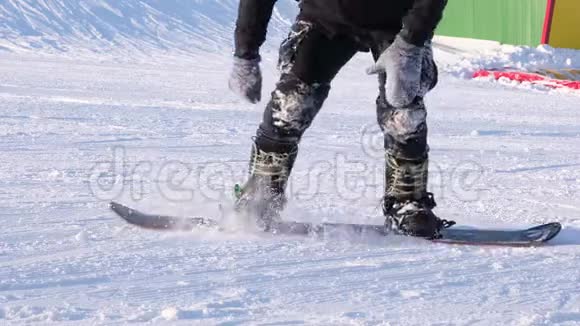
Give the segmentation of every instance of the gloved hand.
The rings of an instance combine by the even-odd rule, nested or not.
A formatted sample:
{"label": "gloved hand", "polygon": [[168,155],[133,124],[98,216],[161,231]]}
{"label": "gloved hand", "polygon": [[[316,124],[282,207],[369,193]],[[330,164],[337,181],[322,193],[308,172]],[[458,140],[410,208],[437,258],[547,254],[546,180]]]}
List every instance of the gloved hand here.
{"label": "gloved hand", "polygon": [[261,100],[262,78],[259,62],[260,62],[260,57],[253,59],[245,59],[237,57],[234,57],[233,67],[230,75],[229,84],[230,90],[252,103],[256,103]]}
{"label": "gloved hand", "polygon": [[422,96],[426,94],[420,94],[421,88],[421,79],[423,62],[423,58],[425,50],[425,46],[418,46],[408,43],[401,37],[397,36],[395,40],[381,55],[375,64],[367,70],[367,74],[374,74],[386,72],[386,97],[388,103],[399,108],[405,107],[411,104],[416,96]]}

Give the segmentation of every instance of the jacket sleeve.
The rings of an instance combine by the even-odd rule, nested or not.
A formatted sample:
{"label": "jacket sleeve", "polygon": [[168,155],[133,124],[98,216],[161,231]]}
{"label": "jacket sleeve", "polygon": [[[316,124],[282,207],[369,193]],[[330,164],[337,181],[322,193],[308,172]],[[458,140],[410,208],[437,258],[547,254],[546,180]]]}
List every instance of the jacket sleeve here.
{"label": "jacket sleeve", "polygon": [[403,19],[403,30],[401,31],[401,35],[405,41],[415,45],[423,45],[426,41],[431,39],[437,26],[442,18],[444,10],[447,4],[447,0],[416,0],[412,8]]}
{"label": "jacket sleeve", "polygon": [[274,5],[277,0],[240,0],[235,32],[235,56],[246,59],[253,59],[259,56],[259,49],[266,39],[267,28],[273,11]]}

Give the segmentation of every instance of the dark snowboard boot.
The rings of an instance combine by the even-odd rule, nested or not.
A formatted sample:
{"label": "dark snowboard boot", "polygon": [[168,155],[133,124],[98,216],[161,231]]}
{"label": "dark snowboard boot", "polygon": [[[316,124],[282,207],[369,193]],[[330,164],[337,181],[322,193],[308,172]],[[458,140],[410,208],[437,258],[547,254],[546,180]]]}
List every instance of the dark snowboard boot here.
{"label": "dark snowboard boot", "polygon": [[386,218],[386,226],[401,234],[420,237],[431,238],[438,238],[440,235],[440,230],[451,226],[456,223],[438,218],[432,211],[436,204],[432,193],[427,192],[428,172],[428,159],[412,160],[402,159],[386,153],[386,162],[385,193],[383,201],[383,211]]}
{"label": "dark snowboard boot", "polygon": [[260,149],[256,143],[252,148],[249,169],[249,180],[242,186],[236,185],[235,193],[236,197],[235,209],[239,213],[256,220],[258,225],[264,229],[268,229],[271,222],[279,220],[279,216],[286,203],[285,190],[293,165],[297,155],[297,146],[289,152],[280,153],[274,152],[266,152]]}

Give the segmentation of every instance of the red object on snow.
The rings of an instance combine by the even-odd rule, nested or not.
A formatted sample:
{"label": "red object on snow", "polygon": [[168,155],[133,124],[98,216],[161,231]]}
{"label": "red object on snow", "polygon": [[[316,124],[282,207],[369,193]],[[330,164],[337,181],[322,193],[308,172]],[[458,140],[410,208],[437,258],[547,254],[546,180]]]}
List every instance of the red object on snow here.
{"label": "red object on snow", "polygon": [[492,77],[497,80],[501,78],[506,78],[513,81],[522,82],[528,82],[534,84],[542,85],[553,88],[568,88],[578,90],[580,90],[580,81],[576,81],[553,79],[539,74],[533,73],[514,71],[506,71],[484,70],[478,70],[473,74],[473,78],[488,77]]}

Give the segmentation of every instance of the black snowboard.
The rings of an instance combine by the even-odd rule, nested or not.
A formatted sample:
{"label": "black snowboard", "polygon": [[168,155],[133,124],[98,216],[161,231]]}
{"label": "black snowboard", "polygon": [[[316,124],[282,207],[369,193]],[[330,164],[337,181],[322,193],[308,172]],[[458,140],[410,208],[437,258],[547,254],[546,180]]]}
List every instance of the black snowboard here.
{"label": "black snowboard", "polygon": [[[458,244],[489,245],[520,246],[529,246],[544,243],[554,238],[561,230],[561,223],[550,223],[526,229],[510,230],[466,229],[454,227],[442,230],[440,238],[430,240],[436,242]],[[217,230],[225,230],[217,220],[202,217],[184,218],[143,213],[118,203],[111,202],[110,207],[115,213],[129,223],[147,229],[173,231],[191,231],[195,229],[211,228]],[[328,223],[317,224],[294,222],[278,222],[271,225],[265,232],[284,235],[301,235],[330,236],[334,234],[364,234],[385,236],[390,234],[389,230],[383,225]]]}

